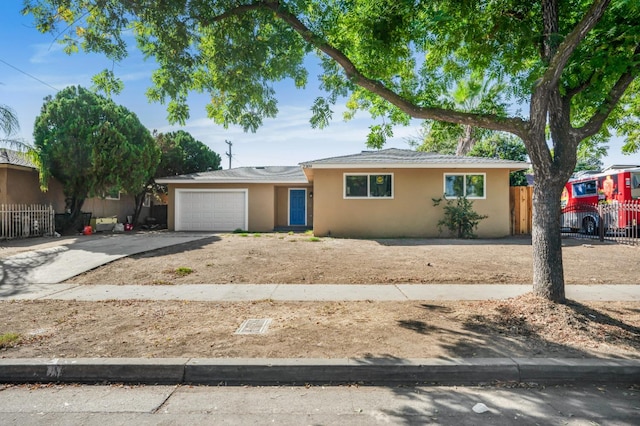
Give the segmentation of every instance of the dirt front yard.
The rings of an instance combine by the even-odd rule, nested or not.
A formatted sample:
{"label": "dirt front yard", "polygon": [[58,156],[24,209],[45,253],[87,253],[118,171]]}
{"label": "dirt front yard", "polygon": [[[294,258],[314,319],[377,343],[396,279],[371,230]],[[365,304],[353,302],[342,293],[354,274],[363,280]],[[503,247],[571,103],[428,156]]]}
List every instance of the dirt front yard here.
{"label": "dirt front yard", "polygon": [[[270,300],[243,303],[114,301],[98,302],[60,301],[0,301],[0,357],[274,357],[293,358],[384,357],[388,358],[437,357],[640,357],[640,302],[625,302],[552,304],[529,295],[502,301],[452,302],[278,302]],[[68,281],[79,284],[133,284],[178,285],[186,283],[513,283],[531,283],[531,248],[529,238],[484,241],[432,240],[374,240],[316,239],[307,234],[218,235],[204,240],[126,258]],[[567,283],[596,285],[600,283],[640,284],[640,248],[565,239],[564,260]],[[267,332],[259,335],[235,334],[238,328],[246,319],[271,319]],[[1,336],[13,336],[3,342]]]}
{"label": "dirt front yard", "polygon": [[[307,284],[322,283],[337,284],[442,283],[487,283],[532,284],[532,253],[530,237],[493,240],[408,239],[359,240],[355,239],[316,238],[310,235],[269,233],[265,234],[223,234],[203,240],[125,258],[69,280],[68,283],[91,284],[191,284],[260,283]],[[565,239],[563,251],[565,275],[567,284],[640,284],[640,247],[573,239]]]}

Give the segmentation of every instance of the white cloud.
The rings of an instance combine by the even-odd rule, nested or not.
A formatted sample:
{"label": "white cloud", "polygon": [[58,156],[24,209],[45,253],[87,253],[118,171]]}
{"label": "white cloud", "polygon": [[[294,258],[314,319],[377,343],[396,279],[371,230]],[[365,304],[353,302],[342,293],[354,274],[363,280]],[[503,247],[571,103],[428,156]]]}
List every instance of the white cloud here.
{"label": "white cloud", "polygon": [[53,62],[59,58],[61,53],[63,53],[64,46],[60,44],[55,41],[51,43],[42,43],[34,44],[29,47],[34,51],[33,55],[29,58],[29,62],[33,64],[44,64]]}

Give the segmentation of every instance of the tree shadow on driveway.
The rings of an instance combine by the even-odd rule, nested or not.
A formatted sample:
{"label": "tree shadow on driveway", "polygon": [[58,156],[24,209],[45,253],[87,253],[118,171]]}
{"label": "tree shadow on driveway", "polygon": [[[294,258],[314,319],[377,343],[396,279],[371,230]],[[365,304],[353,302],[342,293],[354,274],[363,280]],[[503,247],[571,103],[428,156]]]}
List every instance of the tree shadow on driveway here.
{"label": "tree shadow on driveway", "polygon": [[0,297],[8,297],[28,293],[32,284],[57,284],[67,279],[124,257],[142,254],[148,257],[155,256],[159,250],[169,249],[174,253],[190,251],[210,244],[220,240],[219,236],[207,234],[165,232],[167,233],[149,233],[98,235],[76,241],[70,244],[24,252],[0,259]]}

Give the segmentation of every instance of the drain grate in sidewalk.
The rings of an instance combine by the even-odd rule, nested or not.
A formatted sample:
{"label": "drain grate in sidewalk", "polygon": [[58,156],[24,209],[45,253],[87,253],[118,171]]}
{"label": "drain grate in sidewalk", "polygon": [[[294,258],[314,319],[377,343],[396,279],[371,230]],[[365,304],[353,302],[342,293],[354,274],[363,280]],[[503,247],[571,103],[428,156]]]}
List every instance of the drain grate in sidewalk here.
{"label": "drain grate in sidewalk", "polygon": [[236,330],[235,334],[265,334],[272,320],[269,317],[264,319],[248,319],[243,322],[240,327]]}

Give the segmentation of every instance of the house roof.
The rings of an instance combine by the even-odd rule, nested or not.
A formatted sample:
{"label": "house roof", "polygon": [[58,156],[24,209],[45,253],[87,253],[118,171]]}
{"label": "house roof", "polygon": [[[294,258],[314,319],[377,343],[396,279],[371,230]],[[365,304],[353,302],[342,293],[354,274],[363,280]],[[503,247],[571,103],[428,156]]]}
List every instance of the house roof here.
{"label": "house roof", "polygon": [[309,182],[302,170],[299,166],[266,166],[264,167],[244,167],[222,170],[211,171],[177,176],[164,177],[156,180],[157,183],[165,184],[184,183],[246,183],[305,184]]}
{"label": "house roof", "polygon": [[244,167],[165,177],[156,180],[157,183],[166,184],[195,183],[261,183],[284,184],[306,184],[312,177],[311,169],[322,168],[434,168],[498,169],[521,170],[530,167],[527,162],[477,157],[447,155],[392,148],[378,151],[363,151],[357,154],[322,159],[300,163],[300,166],[284,166]]}
{"label": "house roof", "polygon": [[520,161],[496,159],[492,158],[448,155],[429,152],[423,152],[393,148],[374,151],[363,151],[357,154],[327,158],[301,163],[302,168],[369,168],[373,167],[394,168],[502,168],[513,170],[521,170],[529,167],[529,163]]}
{"label": "house roof", "polygon": [[4,148],[0,148],[0,165],[3,164],[33,168],[37,168],[23,153],[16,151]]}

